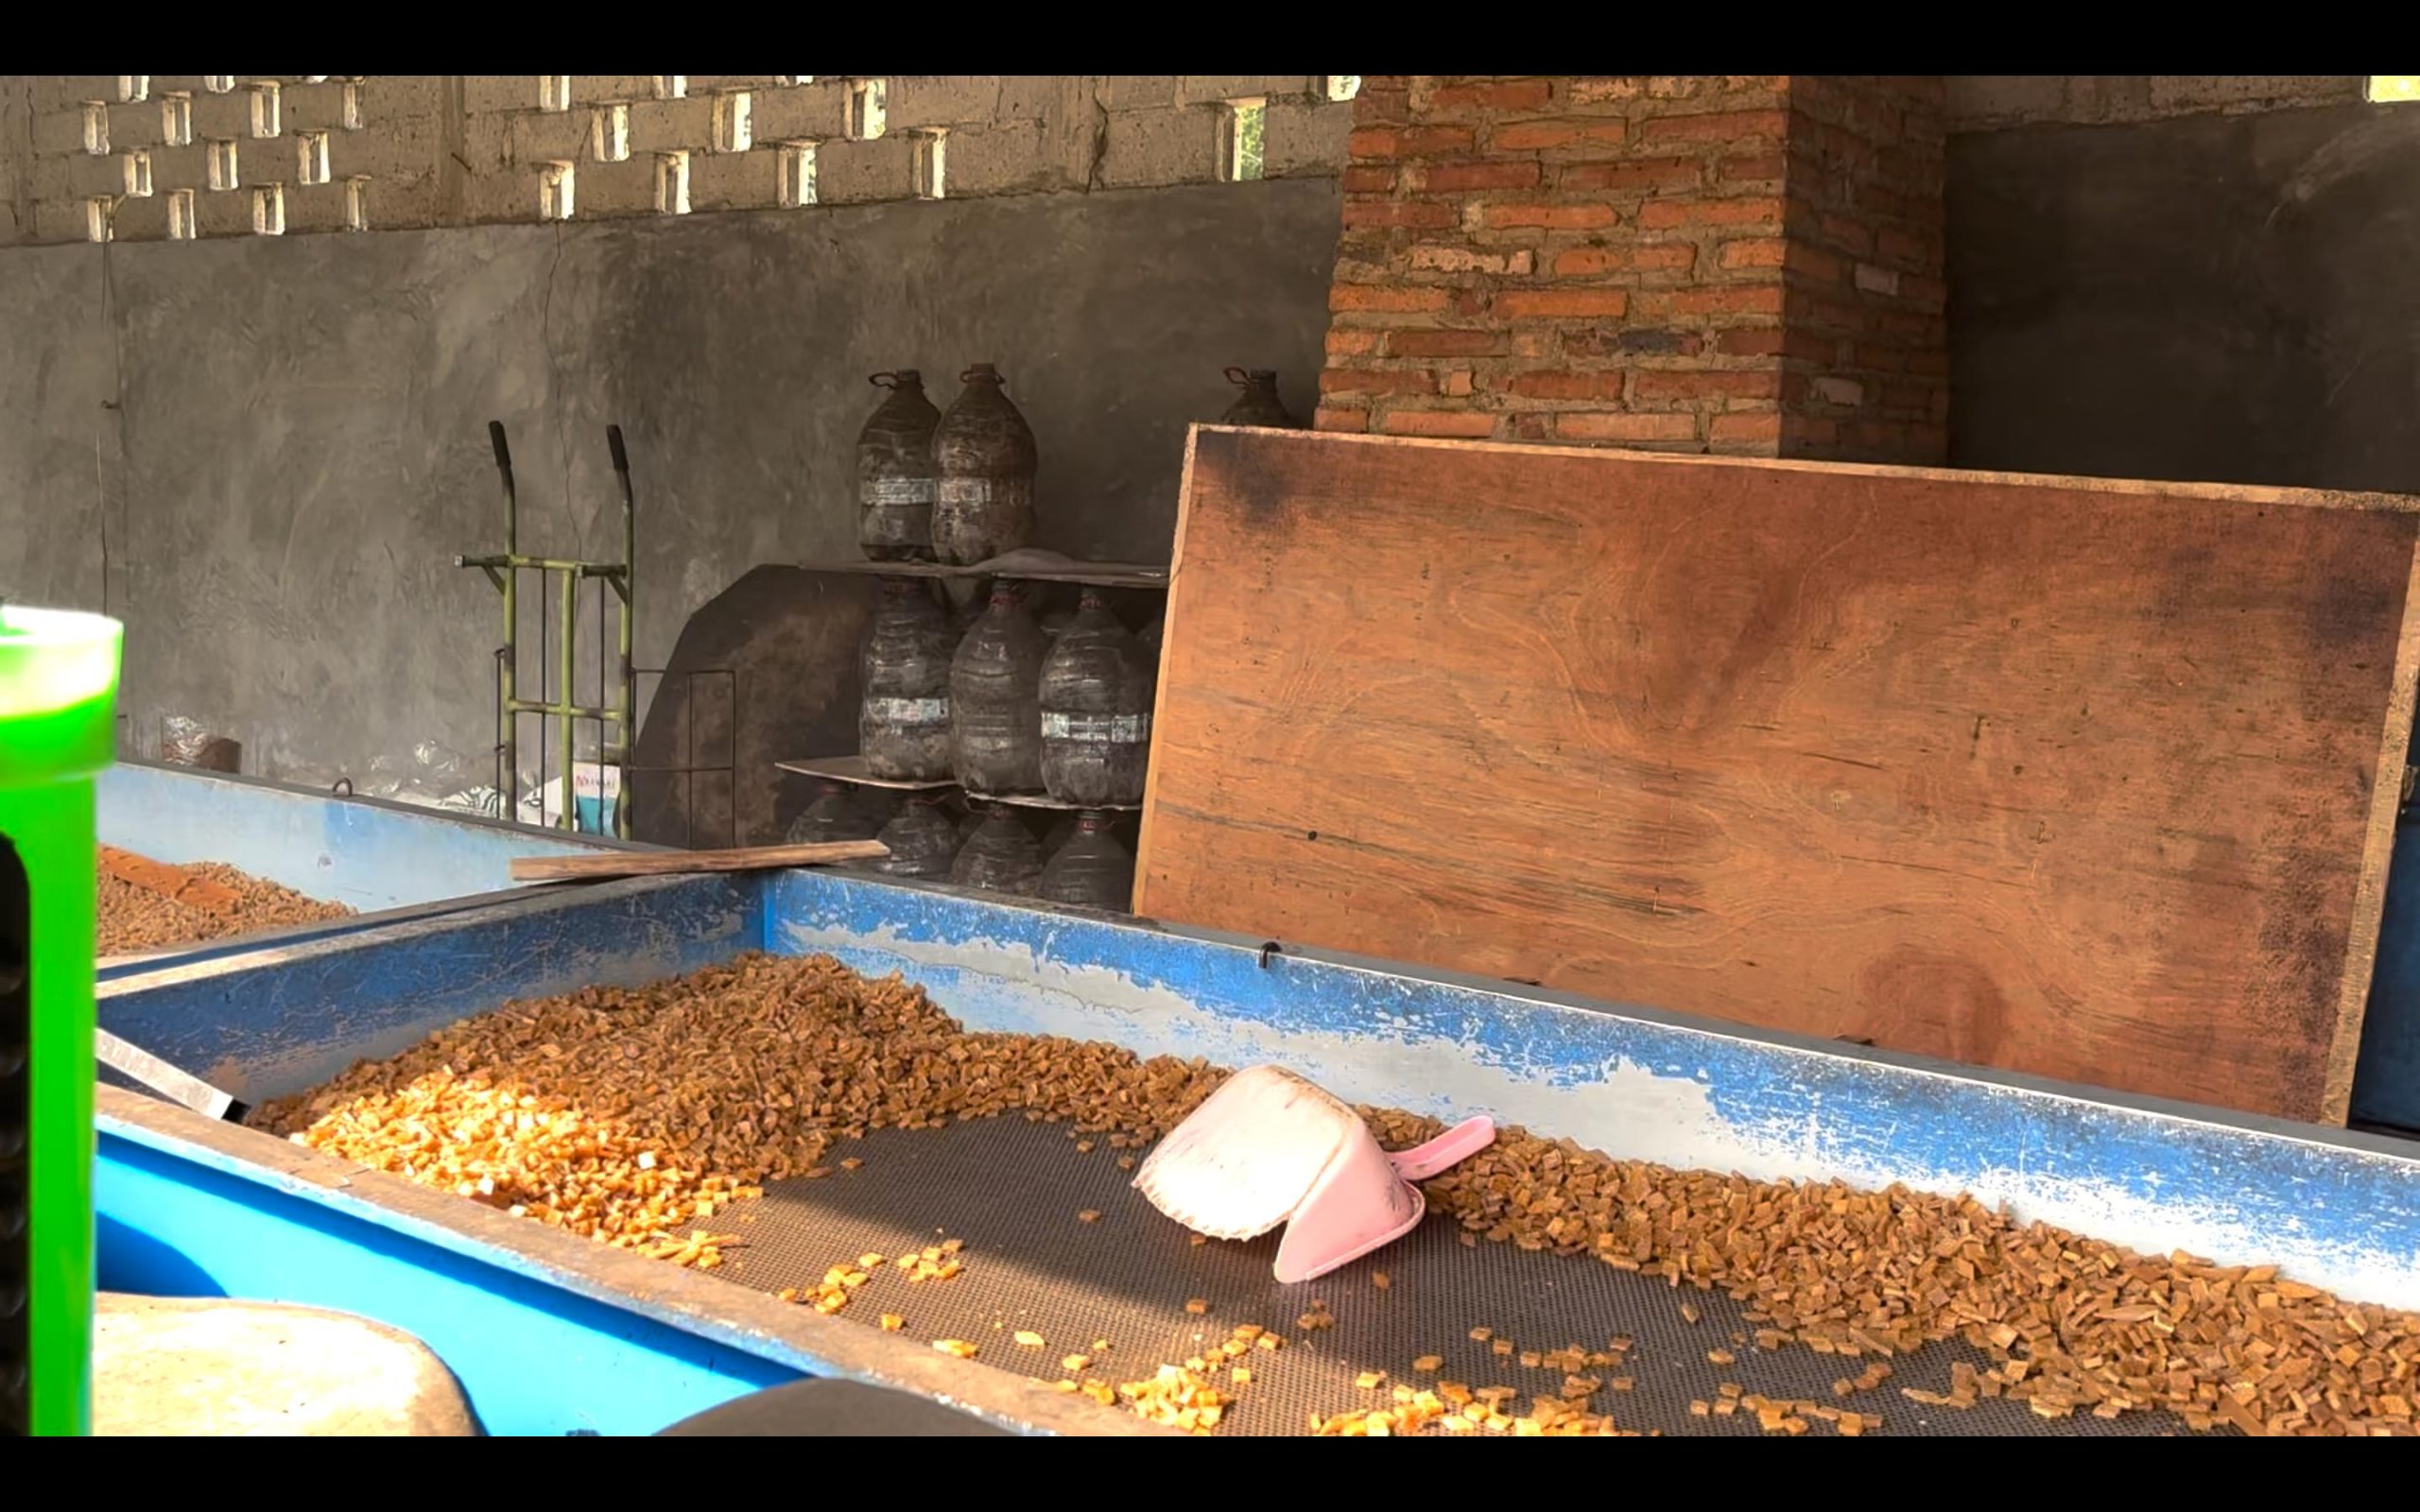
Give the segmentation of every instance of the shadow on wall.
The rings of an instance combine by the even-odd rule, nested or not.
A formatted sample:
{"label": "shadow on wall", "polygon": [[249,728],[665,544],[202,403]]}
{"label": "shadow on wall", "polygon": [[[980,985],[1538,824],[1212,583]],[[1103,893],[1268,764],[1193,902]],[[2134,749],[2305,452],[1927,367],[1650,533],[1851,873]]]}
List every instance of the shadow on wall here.
{"label": "shadow on wall", "polygon": [[859,706],[859,648],[880,594],[877,578],[767,564],[750,572],[690,617],[642,723],[632,776],[632,834],[643,841],[691,848],[778,843],[784,822],[803,800],[784,794],[802,782],[776,769],[776,761],[856,750]]}
{"label": "shadow on wall", "polygon": [[2411,418],[2420,385],[2420,106],[2350,106],[2111,126],[2036,128],[1961,134],[1950,141],[1947,163],[1953,381],[1952,461],[1959,466],[2164,479],[2205,480],[2420,492],[2420,430]]}

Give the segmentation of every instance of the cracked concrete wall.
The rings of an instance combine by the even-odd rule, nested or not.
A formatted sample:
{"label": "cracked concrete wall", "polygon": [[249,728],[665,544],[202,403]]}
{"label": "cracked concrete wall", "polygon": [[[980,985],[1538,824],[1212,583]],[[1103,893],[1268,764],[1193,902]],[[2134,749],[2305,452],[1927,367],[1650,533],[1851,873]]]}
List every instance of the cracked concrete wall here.
{"label": "cracked concrete wall", "polygon": [[[639,501],[640,663],[661,666],[692,610],[758,563],[854,557],[853,439],[877,398],[866,373],[918,366],[944,406],[968,362],[996,361],[1040,438],[1041,545],[1094,558],[1166,559],[1186,424],[1223,411],[1227,365],[1278,368],[1292,406],[1313,407],[1340,209],[1333,178],[456,230],[9,249],[0,263],[0,595],[111,611],[127,620],[127,748],[152,751],[164,715],[184,714],[246,743],[248,771],[431,798],[489,782],[497,593],[452,556],[501,549],[501,510],[484,425],[503,420],[515,448],[526,552],[617,556],[618,511],[602,427],[624,426]],[[525,688],[538,674],[535,614],[525,620]],[[576,691],[593,696],[593,655]]]}

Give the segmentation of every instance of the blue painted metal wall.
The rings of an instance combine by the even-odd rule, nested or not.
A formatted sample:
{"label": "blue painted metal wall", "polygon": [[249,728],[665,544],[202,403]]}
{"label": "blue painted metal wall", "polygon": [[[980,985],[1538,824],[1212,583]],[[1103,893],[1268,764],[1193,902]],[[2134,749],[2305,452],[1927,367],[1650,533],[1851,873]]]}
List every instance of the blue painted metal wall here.
{"label": "blue painted metal wall", "polygon": [[[219,861],[320,899],[342,902],[372,918],[274,932],[104,963],[103,976],[124,975],[162,964],[218,959],[270,942],[285,944],[351,933],[393,919],[392,910],[431,910],[486,898],[510,888],[506,867],[515,856],[587,852],[616,847],[617,842],[538,831],[473,816],[130,762],[108,771],[99,782],[98,834],[101,841],[171,863]],[[2399,832],[2353,1103],[2355,1120],[2420,1131],[2420,826],[2406,825]]]}
{"label": "blue painted metal wall", "polygon": [[[2350,1112],[2354,1120],[2420,1132],[2420,825],[2408,820],[2398,824]],[[2411,763],[2420,765],[2420,745],[2415,746]]]}
{"label": "blue painted metal wall", "polygon": [[[409,908],[416,910],[510,889],[509,863],[518,856],[579,853],[627,848],[619,842],[559,833],[376,799],[346,797],[261,781],[128,762],[104,772],[97,784],[96,835],[100,843],[173,864],[217,861],[324,902],[339,902],[372,918],[264,933],[145,955],[145,963],[222,957],[266,940],[288,941],[349,933]],[[124,973],[124,958],[103,965],[104,975]]]}
{"label": "blue painted metal wall", "polygon": [[98,988],[102,1024],[115,1034],[253,1103],[312,1087],[361,1058],[397,1054],[439,1028],[518,997],[549,995],[596,984],[633,985],[723,960],[764,940],[763,891],[745,878],[709,875],[663,884],[613,884],[581,891],[552,889],[522,900],[214,960],[184,962],[104,980]]}
{"label": "blue painted metal wall", "polygon": [[742,1394],[801,1377],[795,1366],[592,1296],[512,1254],[468,1244],[443,1230],[344,1197],[224,1168],[203,1151],[166,1148],[136,1130],[104,1130],[95,1173],[102,1289],[148,1295],[230,1297],[326,1307],[374,1318],[427,1341],[461,1383],[484,1427],[498,1435],[647,1435]]}
{"label": "blue painted metal wall", "polygon": [[347,797],[257,781],[127,762],[112,767],[98,780],[97,839],[172,865],[215,860],[322,901],[369,913],[507,888],[509,862],[516,857],[593,852],[620,847],[595,836],[578,836],[377,799]]}
{"label": "blue painted metal wall", "polygon": [[2420,1308],[2420,1145],[2102,1094],[1468,979],[1310,953],[1262,957],[1256,940],[1037,910],[831,872],[615,884],[213,966],[195,966],[104,985],[102,1024],[255,1098],[302,1089],[358,1056],[388,1053],[441,1023],[514,997],[676,972],[761,942],[786,952],[827,951],[869,973],[903,972],[972,1027],[1068,1035],[1234,1064],[1282,1060],[1352,1098],[1457,1117],[1482,1111],[1619,1156],[1777,1177],[1971,1192],[2018,1211],[2152,1251],[2181,1248],[2225,1262],[2276,1261],[2296,1276],[2363,1299]]}

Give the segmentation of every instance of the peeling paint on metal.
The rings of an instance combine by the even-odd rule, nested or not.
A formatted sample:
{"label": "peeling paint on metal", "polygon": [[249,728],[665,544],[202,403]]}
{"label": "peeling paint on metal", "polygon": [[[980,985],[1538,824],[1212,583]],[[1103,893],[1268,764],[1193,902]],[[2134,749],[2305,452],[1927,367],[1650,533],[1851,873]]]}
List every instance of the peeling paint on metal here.
{"label": "peeling paint on metal", "polygon": [[1622,1158],[1778,1178],[1971,1194],[2025,1220],[2048,1222],[2158,1254],[2179,1248],[2225,1263],[2276,1262],[2301,1278],[2364,1299],[2420,1308],[2420,1147],[2192,1109],[2105,1100],[2094,1092],[1748,1033],[1736,1027],[1287,951],[1262,968],[1256,943],[1102,921],[804,872],[775,878],[768,919],[781,949],[828,951],[864,971],[900,971],[973,1027],[1110,1039],[1143,1053],[1290,1065],[1352,1099],[1457,1118],[1479,1111]]}
{"label": "peeling paint on metal", "polygon": [[1349,1098],[1456,1118],[1478,1111],[1621,1157],[1780,1178],[1968,1192],[2015,1212],[2154,1252],[2179,1248],[2221,1262],[2275,1262],[2300,1279],[2369,1301],[2420,1308],[2420,1146],[1951,1067],[1530,988],[1288,948],[1266,956],[1253,939],[1019,906],[933,888],[804,871],[621,883],[106,985],[103,1025],[178,1064],[241,1066],[234,1090],[252,1096],[297,1090],[363,1055],[386,1053],[468,1013],[591,982],[633,982],[690,970],[759,944],[787,952],[822,951],[874,975],[897,971],[972,1027],[1106,1040],[1149,1054],[1288,1064]]}
{"label": "peeling paint on metal", "polygon": [[363,797],[342,796],[260,780],[126,762],[106,770],[95,784],[97,840],[171,864],[218,862],[320,900],[354,908],[357,917],[104,961],[103,976],[230,954],[244,947],[330,937],[490,898],[510,887],[508,863],[520,856],[592,853],[629,848],[626,842],[560,834]]}

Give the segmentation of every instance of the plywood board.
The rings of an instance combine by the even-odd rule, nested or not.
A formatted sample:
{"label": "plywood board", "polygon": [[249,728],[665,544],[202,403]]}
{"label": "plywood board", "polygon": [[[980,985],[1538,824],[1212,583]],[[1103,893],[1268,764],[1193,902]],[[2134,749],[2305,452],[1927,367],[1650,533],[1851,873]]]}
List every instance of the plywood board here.
{"label": "plywood board", "polygon": [[2236,1108],[2341,1122],[2346,1106],[2412,701],[2414,515],[2376,497],[1199,428],[1188,459],[1138,875],[1139,913],[1571,989],[1605,998]]}

